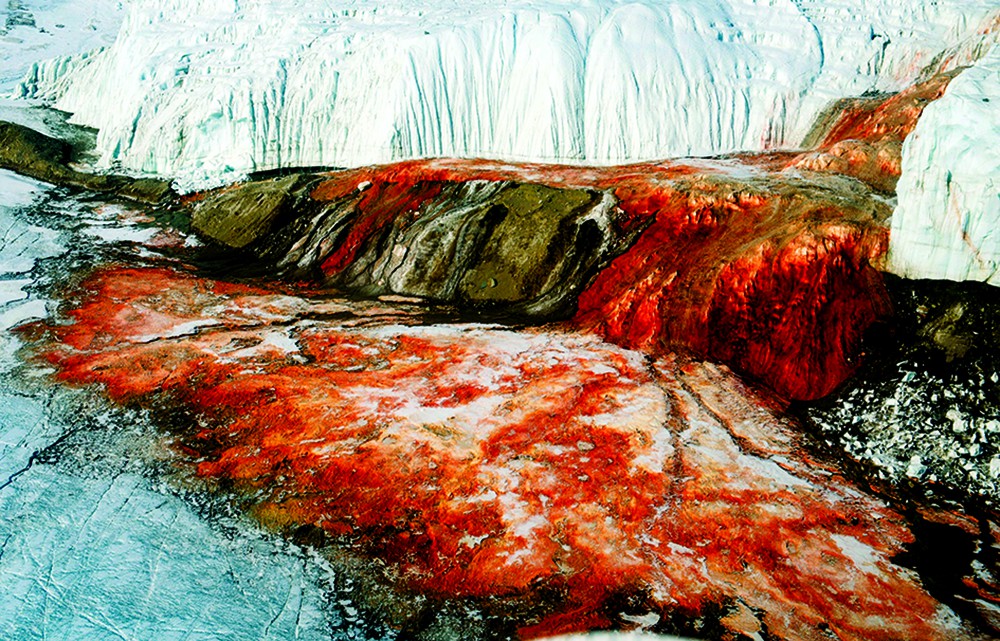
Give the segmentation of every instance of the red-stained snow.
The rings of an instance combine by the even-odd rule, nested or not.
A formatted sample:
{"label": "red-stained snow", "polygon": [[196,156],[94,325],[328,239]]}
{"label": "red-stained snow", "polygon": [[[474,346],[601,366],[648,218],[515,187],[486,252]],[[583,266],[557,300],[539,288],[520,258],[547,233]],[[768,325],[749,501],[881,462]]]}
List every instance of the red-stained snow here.
{"label": "red-stained snow", "polygon": [[950,82],[961,69],[935,75],[896,94],[881,98],[855,99],[847,103],[825,133],[816,150],[805,153],[792,160],[789,166],[813,171],[838,173],[853,176],[884,192],[893,193],[901,173],[902,142],[912,131],[926,106],[943,95]]}
{"label": "red-stained snow", "polygon": [[761,629],[783,639],[953,639],[963,635],[947,611],[924,590],[913,574],[889,561],[913,539],[899,515],[803,452],[793,427],[777,415],[776,407],[717,366],[666,356],[651,358],[565,327],[515,331],[479,325],[415,325],[415,319],[389,308],[308,297],[207,279],[169,269],[109,266],[96,271],[65,298],[65,324],[36,325],[36,351],[67,384],[100,384],[116,402],[185,408],[198,423],[184,439],[202,478],[229,480],[261,520],[275,527],[319,526],[337,543],[387,564],[398,587],[438,597],[549,599],[547,610],[524,621],[523,637],[606,626],[613,597],[633,593],[658,615],[694,617],[723,607],[722,626],[749,635]]}

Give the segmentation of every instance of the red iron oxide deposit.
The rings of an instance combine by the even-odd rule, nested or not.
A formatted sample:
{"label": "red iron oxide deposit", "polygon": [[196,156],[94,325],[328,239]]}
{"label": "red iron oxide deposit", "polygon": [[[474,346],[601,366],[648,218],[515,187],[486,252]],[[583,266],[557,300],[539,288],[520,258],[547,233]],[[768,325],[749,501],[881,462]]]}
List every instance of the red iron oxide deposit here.
{"label": "red iron oxide deposit", "polygon": [[410,314],[385,305],[295,295],[272,288],[225,283],[170,268],[109,266],[96,270],[66,297],[66,324],[34,325],[39,357],[57,367],[59,379],[72,384],[100,383],[119,404],[184,408],[194,419],[181,441],[200,478],[229,482],[263,522],[280,529],[309,523],[362,556],[382,561],[395,586],[443,598],[531,599],[532,594],[561,594],[557,604],[522,625],[523,637],[608,626],[605,602],[617,594],[639,595],[653,614],[675,617],[720,612],[721,625],[734,634],[767,633],[782,639],[954,639],[965,634],[953,614],[927,593],[913,573],[890,561],[913,539],[899,515],[803,452],[793,426],[777,415],[778,405],[744,385],[723,367],[672,356],[652,358],[564,327],[517,331],[478,324],[418,325]]}
{"label": "red iron oxide deposit", "polygon": [[[181,408],[191,425],[176,426],[179,454],[207,484],[230,488],[261,522],[285,532],[304,525],[320,528],[333,544],[381,565],[387,582],[400,590],[525,612],[519,631],[524,638],[614,626],[611,603],[627,594],[657,620],[695,619],[714,613],[723,635],[788,639],[978,639],[906,569],[892,562],[914,539],[902,516],[806,452],[779,399],[817,399],[841,384],[856,368],[865,330],[892,312],[877,268],[886,249],[885,207],[857,177],[876,190],[891,191],[898,173],[898,147],[925,101],[920,92],[875,106],[854,104],[834,119],[816,151],[608,168],[558,167],[469,160],[424,160],[320,175],[307,196],[314,203],[343,207],[347,228],[336,243],[325,239],[309,292],[286,286],[226,282],[174,266],[104,265],[64,293],[60,320],[28,326],[37,358],[56,367],[56,377],[72,385],[99,384],[113,401],[152,409]],[[450,204],[441,200],[448,187],[473,181],[525,183],[602,191],[615,199],[607,256],[573,294],[573,312],[559,321],[530,330],[466,323],[423,324],[415,308],[337,298],[322,286],[362,261],[390,226],[402,227]],[[729,368],[777,392],[761,392],[733,374]],[[938,79],[919,90],[938,95],[948,79]],[[546,595],[548,606],[525,607]]]}

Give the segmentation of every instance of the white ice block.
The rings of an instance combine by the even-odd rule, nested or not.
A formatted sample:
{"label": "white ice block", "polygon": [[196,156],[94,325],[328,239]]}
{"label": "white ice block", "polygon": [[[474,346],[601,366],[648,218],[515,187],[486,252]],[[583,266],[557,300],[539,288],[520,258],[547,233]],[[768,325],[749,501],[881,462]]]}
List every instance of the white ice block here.
{"label": "white ice block", "polygon": [[906,277],[981,281],[1000,286],[1000,46],[995,46],[982,60],[953,80],[942,97],[927,107],[913,132],[903,144],[902,175],[897,187],[898,204],[892,218],[889,261],[889,270]]}

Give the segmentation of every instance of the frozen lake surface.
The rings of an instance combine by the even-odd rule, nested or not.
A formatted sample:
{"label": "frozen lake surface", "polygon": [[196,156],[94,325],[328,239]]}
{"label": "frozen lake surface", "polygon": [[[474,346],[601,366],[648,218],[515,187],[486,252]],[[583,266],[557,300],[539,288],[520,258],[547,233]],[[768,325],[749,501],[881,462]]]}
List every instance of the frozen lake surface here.
{"label": "frozen lake surface", "polygon": [[48,316],[50,304],[40,292],[46,283],[99,260],[106,251],[148,251],[121,241],[152,236],[127,220],[120,209],[64,197],[64,193],[6,172],[0,174],[0,313],[0,583],[0,637],[12,639],[334,639],[332,627],[348,628],[323,606],[333,588],[333,577],[298,547],[242,529],[237,519],[209,518],[199,512],[197,499],[180,497],[177,488],[167,487],[121,445],[151,438],[141,416],[104,410],[100,401],[84,393],[44,385],[36,368],[22,366],[15,355],[20,340],[8,330],[19,322]]}

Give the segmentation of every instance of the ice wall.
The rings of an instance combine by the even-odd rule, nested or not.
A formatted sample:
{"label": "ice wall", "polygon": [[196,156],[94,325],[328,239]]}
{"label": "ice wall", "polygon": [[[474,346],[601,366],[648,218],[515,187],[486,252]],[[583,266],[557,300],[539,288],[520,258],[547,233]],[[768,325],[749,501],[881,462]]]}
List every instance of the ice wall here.
{"label": "ice wall", "polygon": [[960,280],[977,280],[1000,286],[1000,46],[995,46],[982,60],[952,81],[943,97],[928,106],[903,148],[901,179],[897,187],[898,205],[893,215],[890,239],[889,270],[906,277]]}
{"label": "ice wall", "polygon": [[352,166],[410,157],[479,156],[524,160],[606,163],[796,145],[829,100],[872,90],[897,90],[914,79],[935,54],[977,34],[998,9],[994,0],[942,0],[934,3],[897,0],[590,0],[582,3],[565,0],[384,0],[377,7],[361,0],[244,0],[133,0],[116,44],[101,53],[37,65],[22,84],[22,95],[52,99],[57,107],[75,113],[75,121],[100,129],[101,166],[181,177],[181,186],[223,180],[249,170],[298,165]]}

